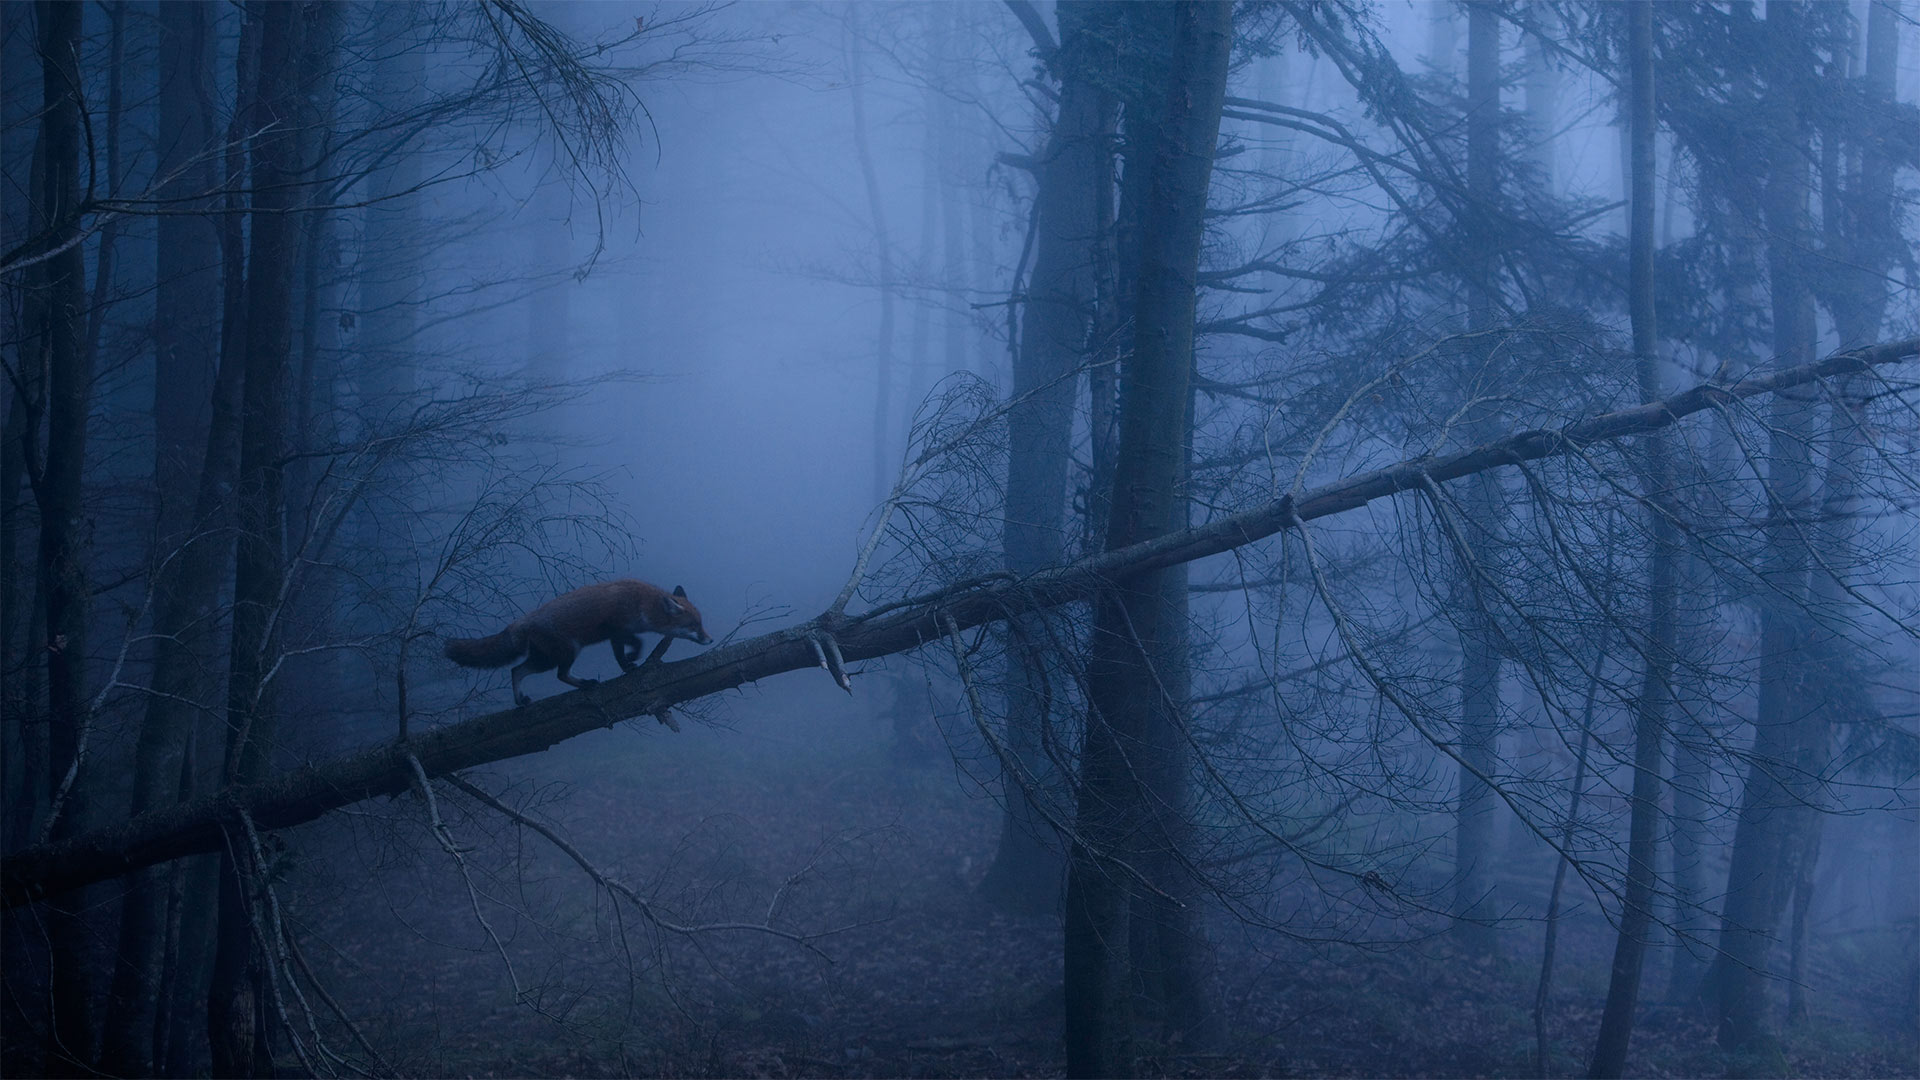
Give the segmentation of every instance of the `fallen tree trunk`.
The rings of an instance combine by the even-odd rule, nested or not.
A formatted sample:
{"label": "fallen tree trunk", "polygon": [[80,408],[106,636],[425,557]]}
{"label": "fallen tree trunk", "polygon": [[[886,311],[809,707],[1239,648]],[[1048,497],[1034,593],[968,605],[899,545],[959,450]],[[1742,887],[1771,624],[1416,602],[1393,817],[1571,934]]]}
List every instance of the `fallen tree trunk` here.
{"label": "fallen tree trunk", "polygon": [[1206,524],[1020,578],[1005,574],[963,583],[854,616],[826,614],[805,623],[511,710],[476,717],[322,764],[302,767],[263,781],[140,814],[117,826],[36,846],[0,860],[0,896],[8,908],[186,855],[219,850],[223,828],[247,814],[257,828],[284,828],[312,820],[331,810],[372,797],[397,794],[414,785],[413,758],[432,777],[540,751],[572,737],[637,716],[665,715],[670,707],[789,671],[827,665],[844,685],[844,663],[907,651],[945,636],[948,626],[964,629],[1090,597],[1113,580],[1231,550],[1317,518],[1338,514],[1394,494],[1496,468],[1570,453],[1594,445],[1663,428],[1690,414],[1920,355],[1920,337],[1846,352],[1816,362],[1727,384],[1704,383],[1664,400],[1590,417],[1553,430],[1527,430],[1450,455],[1413,459],[1282,498]]}

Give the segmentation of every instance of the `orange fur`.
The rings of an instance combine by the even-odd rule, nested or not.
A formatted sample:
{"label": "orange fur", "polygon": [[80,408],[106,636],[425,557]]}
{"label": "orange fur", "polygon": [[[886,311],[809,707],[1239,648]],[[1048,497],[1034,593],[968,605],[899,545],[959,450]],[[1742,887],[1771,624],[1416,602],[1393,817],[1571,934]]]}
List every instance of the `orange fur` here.
{"label": "orange fur", "polygon": [[456,663],[470,667],[495,668],[519,661],[511,673],[515,702],[525,706],[531,699],[519,689],[523,676],[553,670],[561,681],[577,687],[593,685],[597,680],[574,677],[569,670],[583,646],[608,641],[623,671],[635,670],[642,632],[662,635],[645,664],[657,662],[675,637],[709,645],[713,639],[704,630],[700,614],[678,586],[671,593],[643,581],[622,579],[582,587],[542,604],[495,635],[473,639],[448,639],[444,654]]}

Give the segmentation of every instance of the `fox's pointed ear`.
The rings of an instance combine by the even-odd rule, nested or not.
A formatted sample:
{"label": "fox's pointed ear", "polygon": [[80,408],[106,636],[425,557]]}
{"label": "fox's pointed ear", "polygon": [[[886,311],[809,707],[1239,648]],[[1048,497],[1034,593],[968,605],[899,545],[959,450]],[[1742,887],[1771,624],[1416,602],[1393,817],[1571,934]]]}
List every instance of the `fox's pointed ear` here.
{"label": "fox's pointed ear", "polygon": [[671,595],[663,601],[665,611],[670,616],[677,616],[684,612],[684,608]]}
{"label": "fox's pointed ear", "polygon": [[687,594],[682,586],[676,585],[672,593],[673,596],[682,599],[687,599]]}

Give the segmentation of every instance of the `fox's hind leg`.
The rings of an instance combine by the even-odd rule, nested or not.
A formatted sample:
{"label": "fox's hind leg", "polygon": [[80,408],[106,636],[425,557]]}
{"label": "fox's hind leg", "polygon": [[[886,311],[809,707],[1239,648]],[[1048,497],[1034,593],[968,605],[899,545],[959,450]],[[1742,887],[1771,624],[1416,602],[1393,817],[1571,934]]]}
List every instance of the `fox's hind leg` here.
{"label": "fox's hind leg", "polygon": [[579,688],[597,685],[599,680],[573,676],[570,672],[571,664],[578,658],[579,646],[570,638],[560,634],[541,633],[529,636],[530,658],[537,651],[549,667],[556,668],[556,677],[564,683]]}
{"label": "fox's hind leg", "polygon": [[537,674],[551,669],[553,665],[540,663],[531,655],[528,659],[512,668],[511,675],[512,695],[517,706],[529,705],[532,699],[521,690],[521,683],[524,675]]}
{"label": "fox's hind leg", "polygon": [[558,677],[571,685],[580,686],[581,682],[569,676],[568,669],[577,655],[577,646],[565,636],[534,630],[527,634],[527,658],[511,671],[516,704],[523,706],[531,704],[531,698],[520,690],[520,682],[525,675],[542,673],[558,669]]}

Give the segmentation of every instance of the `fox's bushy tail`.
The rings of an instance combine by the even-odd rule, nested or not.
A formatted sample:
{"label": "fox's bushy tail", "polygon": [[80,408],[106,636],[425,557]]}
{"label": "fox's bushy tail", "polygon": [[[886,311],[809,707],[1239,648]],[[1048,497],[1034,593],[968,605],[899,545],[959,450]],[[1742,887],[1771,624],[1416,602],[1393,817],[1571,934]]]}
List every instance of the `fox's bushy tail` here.
{"label": "fox's bushy tail", "polygon": [[464,667],[477,668],[497,668],[507,666],[522,658],[526,652],[524,635],[513,625],[492,636],[469,639],[448,638],[444,648],[446,658]]}

